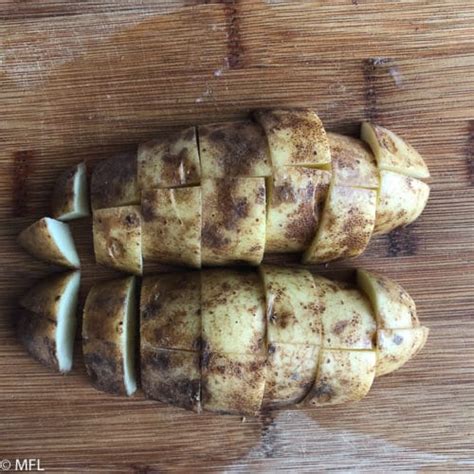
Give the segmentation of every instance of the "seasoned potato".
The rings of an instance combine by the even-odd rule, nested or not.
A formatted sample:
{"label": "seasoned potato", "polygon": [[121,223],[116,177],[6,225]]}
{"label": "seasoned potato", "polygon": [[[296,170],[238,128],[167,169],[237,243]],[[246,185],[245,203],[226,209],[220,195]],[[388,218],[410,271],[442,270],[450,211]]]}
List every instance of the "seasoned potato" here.
{"label": "seasoned potato", "polygon": [[137,155],[138,181],[138,185],[141,190],[147,190],[155,188],[172,187],[187,185],[199,184],[200,180],[200,165],[197,141],[196,131],[195,127],[190,127],[144,143],[139,146]]}
{"label": "seasoned potato", "polygon": [[29,253],[33,256],[46,262],[64,266],[70,268],[80,268],[80,262],[68,224],[46,217],[44,217],[23,230],[18,237],[18,243]]}
{"label": "seasoned potato", "polygon": [[164,263],[183,264],[193,267],[201,267],[201,187],[187,187],[186,188],[162,189],[151,189],[142,193],[142,247],[144,260],[157,261]]}
{"label": "seasoned potato", "polygon": [[57,220],[66,221],[81,218],[90,215],[88,191],[86,171],[86,167],[84,163],[80,163],[64,171],[58,178],[55,183],[54,189],[51,202],[51,216]]}
{"label": "seasoned potato", "polygon": [[142,275],[142,255],[141,251],[142,239],[142,220],[139,206],[125,206],[98,210],[93,212],[93,235],[95,256],[97,263],[123,271],[132,273],[138,275]]}
{"label": "seasoned potato", "polygon": [[229,178],[219,179],[203,178],[202,183],[202,263],[208,265],[220,265],[228,263],[243,262],[256,265],[260,263],[263,257],[265,242],[265,185],[264,178]]}
{"label": "seasoned potato", "polygon": [[290,252],[300,252],[308,247],[316,232],[322,207],[326,197],[331,177],[331,172],[322,170],[293,167],[276,168],[272,177],[268,179],[268,201],[266,227],[265,251],[269,253]]}
{"label": "seasoned potato", "polygon": [[256,119],[264,129],[268,140],[273,168],[291,165],[300,166],[318,166],[330,164],[331,158],[327,136],[321,121],[314,111],[310,110],[259,110],[254,113]]}
{"label": "seasoned potato", "polygon": [[416,178],[427,178],[430,176],[429,171],[423,159],[415,149],[400,137],[394,133],[378,125],[364,122],[361,127],[361,137],[371,148],[374,154],[380,169],[385,170],[392,171]]}
{"label": "seasoned potato", "polygon": [[328,194],[317,233],[310,246],[303,255],[303,263],[321,263],[341,258],[358,256],[365,250],[372,234],[374,226],[376,209],[376,190],[331,185]]}

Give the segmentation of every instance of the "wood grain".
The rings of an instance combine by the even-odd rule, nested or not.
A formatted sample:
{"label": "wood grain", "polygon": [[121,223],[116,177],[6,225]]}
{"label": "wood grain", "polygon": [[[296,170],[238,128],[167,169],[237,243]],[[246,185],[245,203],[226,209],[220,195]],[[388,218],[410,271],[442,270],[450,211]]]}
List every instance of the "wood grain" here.
{"label": "wood grain", "polygon": [[[188,1],[20,2],[5,0],[0,3],[1,66],[0,229],[1,260],[0,285],[0,458],[40,458],[47,471],[72,472],[264,471],[383,470],[474,470],[474,172],[474,4],[470,0],[340,1]],[[36,280],[56,269],[33,260],[16,247],[15,237],[24,226],[47,213],[53,179],[67,166],[85,158],[89,166],[99,159],[181,125],[239,118],[253,107],[303,104],[316,108],[329,129],[353,134],[362,119],[374,119],[410,139],[425,157],[432,172],[432,194],[426,211],[414,225],[374,240],[366,254],[357,260],[314,269],[345,277],[357,265],[379,270],[399,280],[415,298],[422,321],[432,329],[428,345],[419,357],[397,373],[377,380],[368,398],[354,405],[315,410],[286,410],[263,414],[255,420],[194,414],[134,397],[130,400],[101,394],[89,386],[78,350],[74,372],[68,376],[53,375],[28,358],[10,330],[18,296]],[[94,265],[89,220],[72,223],[83,264],[82,302],[91,283],[113,274]],[[296,264],[295,257],[272,259]]]}

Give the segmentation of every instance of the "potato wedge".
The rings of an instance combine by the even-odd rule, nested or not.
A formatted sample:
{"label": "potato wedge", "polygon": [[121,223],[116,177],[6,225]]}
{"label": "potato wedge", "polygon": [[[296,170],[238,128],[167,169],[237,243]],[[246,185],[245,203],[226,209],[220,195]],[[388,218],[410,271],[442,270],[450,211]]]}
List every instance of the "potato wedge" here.
{"label": "potato wedge", "polygon": [[203,177],[217,178],[234,177],[254,177],[271,176],[272,171],[270,154],[266,137],[264,130],[259,125],[249,120],[245,121],[203,125],[198,127],[199,147]]}
{"label": "potato wedge", "polygon": [[427,178],[431,175],[421,155],[409,144],[396,134],[381,126],[365,122],[361,125],[361,139],[365,141],[371,148],[377,161],[380,170],[386,170],[395,172],[415,178]]}
{"label": "potato wedge", "polygon": [[375,376],[376,356],[375,351],[347,351],[323,349],[320,356],[320,361],[315,382],[305,401],[306,404],[312,406],[319,406],[332,405],[360,400],[369,392]]}
{"label": "potato wedge", "polygon": [[86,167],[84,163],[79,163],[63,172],[58,178],[55,183],[51,203],[51,216],[56,219],[63,221],[67,221],[84,217],[89,216],[90,214],[88,191],[86,171]]}
{"label": "potato wedge", "polygon": [[93,210],[115,207],[125,206],[133,204],[139,204],[140,200],[140,195],[137,180],[137,160],[136,151],[120,153],[114,156],[101,162],[94,168],[91,179],[91,205]]}
{"label": "potato wedge", "polygon": [[142,193],[142,248],[144,260],[157,261],[161,263],[182,264],[199,268],[201,264],[201,187],[186,187],[184,188],[150,189]]}
{"label": "potato wedge", "polygon": [[265,242],[265,220],[266,215],[264,178],[227,178],[219,179],[203,178],[202,183],[202,247],[201,251],[202,263],[206,265],[220,265],[228,263],[243,262],[255,265],[259,264],[263,257]]}
{"label": "potato wedge", "polygon": [[18,243],[29,253],[33,256],[39,259],[49,263],[60,265],[70,268],[80,268],[80,262],[68,224],[46,217],[44,217],[23,230],[18,237]]}
{"label": "potato wedge", "polygon": [[328,194],[317,233],[310,246],[303,255],[303,263],[322,263],[341,258],[354,257],[360,255],[367,246],[373,231],[376,211],[376,191],[368,189],[331,185]]}
{"label": "potato wedge", "polygon": [[144,143],[138,147],[137,160],[138,186],[142,191],[157,188],[172,187],[199,184],[201,172],[196,132],[196,127],[190,127]]}
{"label": "potato wedge", "polygon": [[301,252],[309,246],[316,232],[323,204],[326,198],[332,173],[323,170],[293,167],[276,168],[272,177],[267,180],[268,197],[265,250],[269,253],[294,252]]}
{"label": "potato wedge", "polygon": [[420,327],[405,329],[379,329],[377,332],[377,351],[376,376],[384,375],[392,372],[398,369],[402,366],[422,349],[426,342],[429,332],[428,328],[420,326]]}
{"label": "potato wedge", "polygon": [[126,206],[98,210],[93,212],[93,236],[95,256],[97,263],[122,271],[132,273],[137,275],[141,275],[143,270],[141,249],[142,241],[142,219],[139,206]]}
{"label": "potato wedge", "polygon": [[327,136],[321,121],[314,111],[310,110],[259,110],[253,113],[257,121],[264,129],[268,140],[273,167],[276,168],[289,165],[315,167],[330,165],[331,158]]}

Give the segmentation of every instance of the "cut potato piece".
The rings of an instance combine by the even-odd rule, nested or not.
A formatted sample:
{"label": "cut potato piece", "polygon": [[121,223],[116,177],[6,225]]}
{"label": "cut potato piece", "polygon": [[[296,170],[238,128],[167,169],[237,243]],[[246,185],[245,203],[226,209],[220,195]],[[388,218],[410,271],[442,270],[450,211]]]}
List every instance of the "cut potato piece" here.
{"label": "cut potato piece", "polygon": [[392,372],[398,369],[402,366],[422,349],[426,342],[429,331],[427,327],[418,327],[407,329],[379,329],[377,332],[377,353],[376,376],[384,375]]}
{"label": "cut potato piece", "polygon": [[317,233],[312,243],[303,256],[303,263],[321,263],[342,258],[358,256],[365,250],[372,234],[374,226],[376,209],[376,190],[331,185],[328,194]]}
{"label": "cut potato piece", "polygon": [[263,290],[259,277],[256,273],[226,270],[210,270],[202,272],[201,277],[202,290],[201,295],[203,351],[219,353],[264,354],[265,350],[265,302]]}
{"label": "cut potato piece", "polygon": [[190,127],[185,129],[144,143],[139,146],[137,155],[138,179],[138,185],[141,190],[147,190],[155,188],[172,187],[187,185],[199,184],[200,180],[200,166],[196,132],[195,127]]}
{"label": "cut potato piece", "polygon": [[219,265],[229,263],[244,262],[256,265],[260,263],[263,257],[265,242],[265,219],[266,215],[265,198],[265,185],[264,178],[229,178],[219,179],[203,178],[202,186],[202,263],[208,265]]}
{"label": "cut potato piece", "polygon": [[272,175],[271,160],[268,145],[264,130],[258,125],[250,121],[235,122],[204,125],[198,127],[199,141],[199,147],[203,177],[221,178],[228,177],[257,177],[268,176]]}
{"label": "cut potato piece", "polygon": [[63,221],[66,221],[85,217],[90,215],[87,180],[86,171],[86,167],[84,163],[80,163],[64,171],[56,180],[52,197],[51,208],[51,214],[53,218]]}
{"label": "cut potato piece", "polygon": [[333,405],[348,402],[361,400],[369,391],[375,376],[376,355],[375,351],[343,351],[323,349],[321,353],[319,365],[315,382],[306,399],[306,404],[313,406]]}
{"label": "cut potato piece", "polygon": [[417,219],[424,209],[428,200],[430,189],[428,185],[420,180],[389,171],[381,171],[380,176],[380,187],[376,213],[374,233],[379,234],[387,233],[398,227],[408,225]]}
{"label": "cut potato piece", "polygon": [[297,166],[313,166],[330,165],[331,159],[328,140],[322,122],[313,110],[259,110],[254,113],[256,119],[264,129],[268,140],[273,168],[292,165]]}
{"label": "cut potato piece", "polygon": [[371,305],[368,300],[359,290],[348,288],[319,276],[314,276],[317,295],[316,300],[323,310],[322,315],[322,344],[324,348],[337,349],[373,349],[376,330],[376,322]]}
{"label": "cut potato piece", "polygon": [[202,405],[204,410],[215,412],[245,415],[256,415],[261,407],[264,393],[265,381],[265,357],[252,354],[226,354],[208,353],[203,356],[202,365]]}
{"label": "cut potato piece", "polygon": [[374,155],[365,143],[360,140],[350,137],[333,133],[327,133],[328,137],[331,154],[331,161],[334,184],[339,185],[377,189],[379,185],[379,179],[376,161]]}
{"label": "cut potato piece", "polygon": [[378,125],[364,122],[361,127],[361,137],[371,148],[374,154],[380,169],[392,171],[416,178],[427,178],[431,175],[423,159],[417,151],[409,144],[396,134]]}
{"label": "cut potato piece", "polygon": [[142,192],[142,243],[144,260],[157,261],[162,263],[183,264],[194,267],[201,267],[201,187],[188,187],[187,188],[163,189],[154,189]]}
{"label": "cut potato piece", "polygon": [[268,179],[268,202],[266,226],[266,232],[265,251],[269,253],[294,252],[299,252],[306,249],[315,235],[322,206],[326,198],[331,176],[329,171],[313,169],[292,167],[276,168],[272,177]]}
{"label": "cut potato piece", "polygon": [[21,232],[18,238],[18,243],[33,256],[49,263],[56,264],[71,268],[80,268],[80,262],[68,224],[46,217],[44,217],[31,225]]}
{"label": "cut potato piece", "polygon": [[132,273],[138,275],[142,275],[141,233],[142,235],[140,207],[136,206],[125,206],[94,211],[93,218],[93,235],[95,256],[97,263],[119,270]]}
{"label": "cut potato piece", "polygon": [[136,151],[131,152],[124,152],[101,162],[94,168],[91,179],[91,205],[93,210],[137,204],[140,202],[140,195],[137,183],[137,162]]}
{"label": "cut potato piece", "polygon": [[201,280],[200,273],[196,272],[165,274],[145,277],[142,282],[140,307],[141,311],[141,341],[154,348],[169,349],[177,349],[189,351],[199,351],[201,347]]}

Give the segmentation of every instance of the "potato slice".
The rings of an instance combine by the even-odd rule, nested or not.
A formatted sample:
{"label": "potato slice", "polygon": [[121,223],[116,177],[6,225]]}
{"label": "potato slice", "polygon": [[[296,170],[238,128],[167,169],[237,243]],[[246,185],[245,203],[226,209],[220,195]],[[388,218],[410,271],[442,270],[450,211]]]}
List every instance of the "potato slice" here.
{"label": "potato slice", "polygon": [[266,215],[265,200],[265,185],[264,178],[227,178],[219,179],[203,178],[202,183],[202,263],[208,265],[220,265],[228,263],[244,262],[256,265],[260,263],[263,257],[265,242],[265,220]]}
{"label": "potato slice", "polygon": [[254,354],[228,354],[207,353],[203,355],[202,366],[202,405],[204,410],[215,412],[245,415],[255,415],[259,412],[263,399],[265,383],[265,356],[258,356]]}
{"label": "potato slice", "polygon": [[427,178],[431,175],[423,159],[417,151],[409,144],[400,137],[387,129],[375,124],[364,122],[361,127],[361,139],[365,141],[371,148],[377,161],[379,169],[392,171],[416,178]]}
{"label": "potato slice", "polygon": [[416,307],[414,301],[401,285],[393,280],[378,274],[361,269],[357,269],[357,284],[360,290],[364,292],[370,301],[375,313],[378,329],[393,329],[410,328],[419,326],[419,322],[416,313]]}
{"label": "potato slice", "polygon": [[258,125],[248,120],[237,122],[211,124],[198,127],[199,141],[199,147],[203,177],[219,178],[230,177],[254,177],[271,176],[272,172],[270,153],[264,130]]}
{"label": "potato slice", "polygon": [[424,209],[428,200],[430,189],[428,185],[420,180],[389,171],[381,171],[380,176],[380,185],[375,222],[374,233],[379,234],[387,233],[398,227],[408,225],[417,219]]}
{"label": "potato slice", "polygon": [[314,111],[310,110],[259,110],[254,113],[256,119],[264,129],[268,140],[273,168],[291,165],[298,166],[311,166],[315,167],[330,164],[331,158],[327,136],[321,121]]}
{"label": "potato slice", "polygon": [[360,187],[375,189],[379,188],[379,177],[375,158],[369,147],[363,142],[354,138],[333,133],[327,133],[330,148],[332,171],[334,178],[334,184],[338,185]]}
{"label": "potato slice", "polygon": [[377,332],[377,351],[376,376],[384,375],[393,372],[401,367],[422,349],[426,342],[429,331],[427,327],[420,327],[405,329],[379,329]]}
{"label": "potato slice", "polygon": [[138,275],[142,275],[142,255],[141,251],[142,239],[142,220],[139,206],[125,206],[98,210],[93,212],[93,235],[95,256],[97,263],[119,270],[132,273]]}
{"label": "potato slice", "polygon": [[140,202],[140,195],[137,180],[137,162],[136,151],[120,153],[114,156],[101,162],[94,168],[91,179],[91,205],[93,210],[137,204]]}
{"label": "potato slice", "polygon": [[332,173],[323,170],[293,167],[275,168],[273,175],[268,181],[268,204],[267,213],[265,251],[269,253],[292,252],[299,252],[305,250],[310,244],[316,232],[322,206],[325,201]]}
{"label": "potato slice", "polygon": [[67,221],[80,218],[85,217],[90,215],[88,191],[86,171],[86,167],[84,163],[80,163],[62,172],[56,181],[53,192],[51,204],[51,216],[56,219],[63,221]]}
{"label": "potato slice", "polygon": [[84,308],[82,334],[84,360],[87,371],[94,386],[108,393],[132,395],[137,389],[136,372],[135,348],[136,340],[136,284],[134,276],[95,285],[88,294]]}
{"label": "potato slice", "polygon": [[324,349],[321,352],[320,361],[315,382],[305,401],[307,405],[314,406],[320,406],[331,405],[360,400],[369,392],[375,376],[376,355],[375,351],[347,351]]}
{"label": "potato slice", "polygon": [[303,256],[303,263],[322,263],[341,258],[354,257],[360,255],[367,246],[373,231],[376,211],[376,190],[331,185],[328,194],[317,233],[310,246]]}
{"label": "potato slice", "polygon": [[80,268],[80,262],[68,224],[46,217],[44,217],[23,230],[18,237],[18,243],[29,253],[33,256],[46,262],[61,265],[70,268]]}
{"label": "potato slice", "polygon": [[162,263],[181,264],[199,268],[201,264],[201,187],[187,187],[186,188],[164,189],[150,189],[142,193],[142,247],[144,260],[157,261]]}
{"label": "potato slice", "polygon": [[196,131],[195,127],[190,127],[144,143],[139,146],[137,155],[138,165],[138,185],[141,190],[147,190],[155,188],[172,187],[187,185],[199,184],[200,180],[200,165],[197,141]]}

